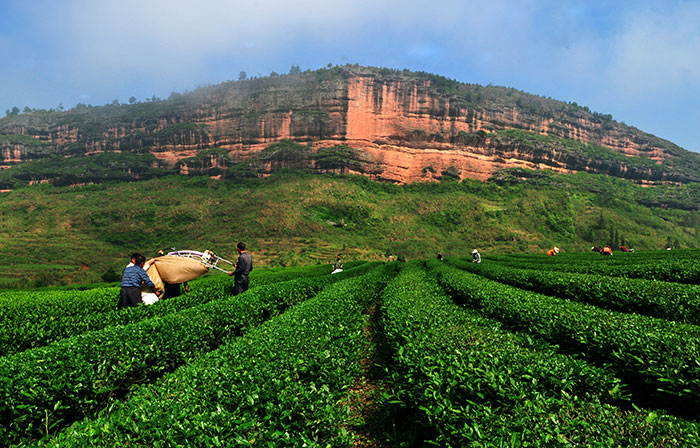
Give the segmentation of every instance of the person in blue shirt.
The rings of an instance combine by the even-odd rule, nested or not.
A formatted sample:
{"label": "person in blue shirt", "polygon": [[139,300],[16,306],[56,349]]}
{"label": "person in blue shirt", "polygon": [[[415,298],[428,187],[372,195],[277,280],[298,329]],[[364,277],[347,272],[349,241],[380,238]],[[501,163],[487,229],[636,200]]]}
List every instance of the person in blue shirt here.
{"label": "person in blue shirt", "polygon": [[[124,269],[121,282],[120,296],[120,300],[118,304],[118,308],[130,307],[134,307],[141,303],[141,283],[143,282],[148,286],[155,289],[155,285],[151,280],[143,267],[146,261],[144,256],[140,254],[135,254],[132,256],[134,265],[129,265]],[[155,293],[158,295],[159,293],[156,289]]]}

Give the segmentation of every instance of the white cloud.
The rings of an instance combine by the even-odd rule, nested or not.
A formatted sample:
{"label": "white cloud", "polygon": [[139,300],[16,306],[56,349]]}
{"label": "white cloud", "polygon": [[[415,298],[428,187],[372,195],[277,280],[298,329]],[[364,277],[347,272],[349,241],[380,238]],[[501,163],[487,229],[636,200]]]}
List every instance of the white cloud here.
{"label": "white cloud", "polygon": [[631,14],[622,33],[614,43],[614,60],[610,66],[608,74],[614,85],[623,93],[631,97],[639,95],[664,96],[685,89],[700,90],[700,2],[667,2],[668,9],[661,11],[648,9]]}
{"label": "white cloud", "polygon": [[181,76],[193,77],[202,71],[208,60],[237,58],[242,61],[265,54],[276,55],[281,50],[307,40],[332,45],[333,41],[351,41],[354,35],[363,38],[369,32],[380,32],[382,27],[400,26],[408,28],[423,21],[423,28],[433,28],[435,24],[458,20],[460,14],[452,14],[457,1],[442,1],[444,8],[426,8],[425,3],[417,1],[400,2],[388,0],[356,0],[349,2],[335,2],[324,0],[300,0],[294,2],[275,0],[241,1],[211,0],[121,0],[117,1],[69,0],[58,3],[45,0],[38,6],[35,1],[25,12],[32,20],[35,34],[44,35],[45,44],[54,48],[52,56],[72,77],[97,79],[125,74],[132,76],[140,74],[174,78]]}
{"label": "white cloud", "polygon": [[475,28],[486,32],[489,23],[509,9],[497,1],[484,6],[475,1],[440,0],[429,4],[421,0],[356,0],[349,2],[337,2],[325,0],[299,0],[294,2],[275,0],[241,1],[213,0],[121,0],[117,1],[69,0],[58,5],[47,1],[45,7],[32,7],[30,14],[34,14],[59,42],[64,40],[89,53],[99,53],[100,48],[121,53],[127,50],[136,54],[145,53],[151,50],[209,53],[240,48],[250,41],[270,45],[284,43],[286,39],[295,39],[332,33],[340,37],[346,32],[363,30],[369,24],[385,27],[404,27],[416,30],[438,30],[462,23],[469,34]]}

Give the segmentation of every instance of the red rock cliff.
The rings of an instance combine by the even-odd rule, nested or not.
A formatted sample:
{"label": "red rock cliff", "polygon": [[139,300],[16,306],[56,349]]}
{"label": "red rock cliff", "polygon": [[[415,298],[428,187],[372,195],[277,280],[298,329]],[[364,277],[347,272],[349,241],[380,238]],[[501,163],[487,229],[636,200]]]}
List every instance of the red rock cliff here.
{"label": "red rock cliff", "polygon": [[[92,108],[45,115],[25,114],[0,121],[0,165],[7,166],[55,152],[66,156],[113,151],[149,152],[172,165],[205,149],[218,147],[228,151],[229,162],[217,158],[216,166],[248,160],[272,143],[287,139],[309,145],[311,153],[343,143],[361,152],[363,162],[349,170],[393,182],[411,182],[444,177],[486,179],[500,169],[511,167],[546,168],[564,172],[587,171],[629,178],[642,182],[699,181],[694,157],[675,145],[577,106],[538,97],[511,89],[460,84],[434,75],[350,66],[288,76],[256,79],[222,84],[157,102]],[[186,162],[179,167],[182,174],[194,171]],[[677,161],[692,158],[691,169]],[[312,161],[307,165],[318,168]]]}

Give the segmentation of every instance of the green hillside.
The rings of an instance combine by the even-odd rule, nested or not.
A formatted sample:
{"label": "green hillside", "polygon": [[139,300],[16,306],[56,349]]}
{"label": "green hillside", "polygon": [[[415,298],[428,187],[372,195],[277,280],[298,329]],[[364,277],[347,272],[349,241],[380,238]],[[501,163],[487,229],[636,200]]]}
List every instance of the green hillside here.
{"label": "green hillside", "polygon": [[280,172],[264,179],[214,180],[204,177],[168,177],[128,183],[109,183],[76,187],[34,185],[0,194],[0,245],[4,256],[0,266],[0,288],[101,282],[108,271],[120,273],[129,253],[136,251],[153,256],[161,248],[212,250],[224,258],[235,258],[235,242],[246,240],[259,266],[285,266],[327,262],[339,251],[348,259],[385,260],[390,255],[407,259],[430,258],[440,251],[448,257],[464,255],[476,247],[486,254],[518,252],[540,253],[556,244],[565,252],[589,250],[591,245],[622,244],[640,250],[679,247],[699,247],[700,193],[698,185],[643,187],[610,177],[585,174],[559,175],[546,171],[507,170],[487,182],[471,181],[400,185],[373,182],[364,177],[303,174],[299,172]]}

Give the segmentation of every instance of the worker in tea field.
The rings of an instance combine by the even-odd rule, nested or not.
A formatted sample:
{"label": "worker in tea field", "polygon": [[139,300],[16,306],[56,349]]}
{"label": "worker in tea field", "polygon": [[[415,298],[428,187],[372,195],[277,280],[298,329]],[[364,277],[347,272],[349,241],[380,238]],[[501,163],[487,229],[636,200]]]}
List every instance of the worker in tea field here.
{"label": "worker in tea field", "polygon": [[611,247],[606,245],[601,252],[601,255],[613,255],[613,252]]}
{"label": "worker in tea field", "polygon": [[234,295],[237,295],[247,290],[249,285],[249,273],[253,268],[252,256],[246,252],[246,246],[244,242],[239,242],[237,245],[237,249],[239,253],[238,261],[235,264],[235,271],[229,272],[229,276],[234,276]]}
{"label": "worker in tea field", "polygon": [[[181,286],[184,285],[185,291],[186,293],[189,292],[189,287],[187,282],[181,283],[170,283],[163,280],[163,288],[164,290],[163,295],[160,299],[172,298],[177,297],[181,295]],[[157,255],[158,257],[166,255],[166,249],[158,250]],[[171,250],[175,251],[176,249],[172,246]]]}
{"label": "worker in tea field", "polygon": [[130,257],[130,263],[127,264],[126,267],[134,266],[136,257],[139,256],[139,253],[132,253]]}
{"label": "worker in tea field", "polygon": [[549,250],[547,253],[548,256],[555,256],[559,253],[560,249],[559,248],[555,246],[554,248]]}
{"label": "worker in tea field", "polygon": [[155,289],[155,285],[143,268],[146,260],[143,255],[136,253],[132,255],[133,264],[128,265],[123,272],[120,291],[120,300],[118,304],[118,308],[133,307],[142,302],[141,297],[141,284],[144,283],[155,290],[156,296],[160,293]]}
{"label": "worker in tea field", "polygon": [[332,274],[342,272],[343,268],[343,263],[340,254],[337,254],[336,259],[333,265],[333,269]]}
{"label": "worker in tea field", "polygon": [[170,283],[163,281],[164,293],[162,299],[168,298],[172,298],[177,297],[181,295],[181,285],[184,285],[185,292],[189,292],[189,287],[187,282],[181,283]]}
{"label": "worker in tea field", "polygon": [[473,263],[481,263],[481,258],[480,254],[477,249],[473,249],[472,253]]}

